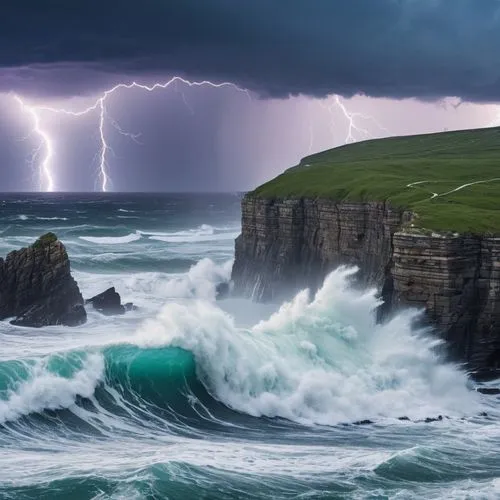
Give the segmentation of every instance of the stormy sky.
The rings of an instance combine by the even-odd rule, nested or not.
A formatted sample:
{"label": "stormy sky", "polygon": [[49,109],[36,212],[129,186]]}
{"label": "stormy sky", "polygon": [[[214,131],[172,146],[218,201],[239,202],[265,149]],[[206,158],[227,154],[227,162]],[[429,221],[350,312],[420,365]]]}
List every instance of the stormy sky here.
{"label": "stormy sky", "polygon": [[[182,84],[150,94],[134,90],[119,91],[107,100],[106,137],[113,149],[108,165],[113,190],[197,191],[204,190],[246,190],[278,173],[309,153],[342,144],[349,138],[349,121],[339,103],[352,113],[361,130],[353,130],[353,139],[495,125],[498,121],[500,90],[500,0],[205,0],[92,0],[73,2],[58,0],[5,0],[0,18],[0,191],[36,189],[40,187],[39,163],[45,152],[39,136],[32,134],[33,116],[22,112],[12,93],[16,93],[32,106],[48,105],[77,110],[93,102],[107,88],[119,82],[137,81],[151,83],[179,75],[194,80],[228,81],[250,91],[251,98],[235,89],[185,88]],[[100,186],[97,180],[99,145],[97,112],[77,119],[44,112],[39,123],[52,141],[54,154],[50,166],[60,190],[92,190]],[[113,124],[138,135],[135,141],[119,132]],[[30,164],[33,149],[42,145],[37,163]]]}

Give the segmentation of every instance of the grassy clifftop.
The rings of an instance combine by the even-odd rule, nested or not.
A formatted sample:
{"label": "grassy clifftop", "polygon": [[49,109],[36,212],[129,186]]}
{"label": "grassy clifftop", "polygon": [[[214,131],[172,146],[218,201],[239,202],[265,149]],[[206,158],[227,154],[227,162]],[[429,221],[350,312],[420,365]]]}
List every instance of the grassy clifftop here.
{"label": "grassy clifftop", "polygon": [[347,145],[304,158],[299,165],[288,170],[281,175],[256,189],[251,195],[280,198],[293,197],[329,198],[341,201],[390,201],[393,206],[412,210],[416,215],[414,226],[430,230],[500,234],[500,128],[484,129],[382,139]]}

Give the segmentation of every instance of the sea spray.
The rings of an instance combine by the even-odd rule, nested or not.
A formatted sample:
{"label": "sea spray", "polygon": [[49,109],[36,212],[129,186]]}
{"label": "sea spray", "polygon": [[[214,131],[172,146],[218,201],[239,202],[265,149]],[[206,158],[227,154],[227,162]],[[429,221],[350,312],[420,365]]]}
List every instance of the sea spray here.
{"label": "sea spray", "polygon": [[444,363],[435,352],[436,339],[412,328],[412,321],[419,312],[407,311],[384,325],[376,325],[374,311],[380,303],[376,290],[359,291],[350,288],[349,279],[356,269],[339,268],[328,276],[315,297],[311,299],[308,291],[303,291],[267,320],[247,329],[237,329],[233,318],[212,303],[204,300],[195,300],[188,303],[167,303],[155,319],[146,321],[132,341],[143,346],[176,346],[192,352],[196,361],[199,376],[212,395],[231,408],[256,416],[282,417],[302,423],[331,425],[365,419],[409,417],[415,419],[438,415],[461,416],[478,410],[477,397],[467,388],[467,377],[453,365]]}
{"label": "sea spray", "polygon": [[62,360],[60,356],[38,359],[33,364],[25,363],[18,367],[17,373],[18,377],[12,376],[9,382],[12,387],[3,391],[3,397],[0,401],[0,423],[14,420],[20,417],[46,410],[52,410],[69,408],[75,403],[76,397],[90,398],[93,394],[97,385],[104,375],[104,359],[102,355],[95,353],[77,359],[71,358]]}
{"label": "sea spray", "polygon": [[133,302],[143,309],[156,312],[168,299],[182,299],[201,298],[212,301],[216,299],[216,287],[220,282],[229,282],[233,260],[217,263],[207,257],[192,265],[186,273],[169,274],[162,272],[146,272],[130,274],[97,274],[77,271],[73,273],[79,284],[85,297],[92,297],[106,289],[114,286],[121,295],[123,300]]}

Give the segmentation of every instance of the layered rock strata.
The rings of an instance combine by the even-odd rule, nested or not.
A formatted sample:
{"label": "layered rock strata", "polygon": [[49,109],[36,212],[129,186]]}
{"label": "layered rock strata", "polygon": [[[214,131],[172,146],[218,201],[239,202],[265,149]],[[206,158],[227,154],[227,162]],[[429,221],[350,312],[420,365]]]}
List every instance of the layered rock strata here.
{"label": "layered rock strata", "polygon": [[328,272],[343,264],[359,266],[358,283],[364,286],[375,286],[381,291],[385,304],[381,311],[381,317],[404,306],[424,308],[426,318],[449,343],[454,357],[467,362],[472,369],[492,369],[500,367],[500,237],[431,234],[427,235],[410,234],[407,229],[413,215],[380,202],[353,203],[316,199],[267,199],[247,195],[242,202],[242,234],[236,239],[236,253],[232,276],[235,293],[262,301],[279,300],[304,287],[318,288]]}

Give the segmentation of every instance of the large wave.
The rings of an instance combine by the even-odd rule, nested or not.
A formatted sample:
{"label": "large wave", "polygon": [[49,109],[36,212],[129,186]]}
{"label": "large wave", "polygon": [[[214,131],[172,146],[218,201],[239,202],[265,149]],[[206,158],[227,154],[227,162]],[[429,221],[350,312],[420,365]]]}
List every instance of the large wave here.
{"label": "large wave", "polygon": [[168,293],[191,298],[168,302],[154,319],[146,320],[133,335],[110,337],[83,351],[54,355],[28,362],[8,361],[0,363],[0,423],[45,410],[78,409],[77,400],[88,398],[117,415],[123,413],[143,424],[144,419],[137,413],[174,420],[197,417],[199,402],[211,419],[215,409],[227,408],[255,417],[280,417],[303,424],[333,425],[368,419],[394,419],[405,416],[415,420],[442,414],[452,417],[476,414],[480,411],[478,395],[469,389],[467,377],[454,366],[443,362],[435,351],[436,338],[411,328],[417,311],[407,311],[382,326],[375,323],[375,310],[380,303],[375,290],[360,291],[350,288],[349,281],[354,269],[340,268],[327,277],[322,287],[312,299],[306,289],[268,318],[249,328],[239,328],[233,317],[222,310],[214,300],[214,285],[221,276],[228,277],[230,265],[220,268],[207,259],[200,262],[178,281],[172,280],[164,286],[171,287]]}
{"label": "large wave", "polygon": [[405,312],[382,326],[375,323],[375,309],[381,304],[374,289],[362,292],[349,288],[349,278],[356,270],[341,268],[327,276],[323,286],[311,301],[308,291],[303,291],[271,317],[249,329],[237,329],[232,317],[208,301],[198,300],[187,303],[168,303],[156,318],[145,322],[132,341],[141,346],[169,346],[180,347],[193,353],[200,378],[212,395],[233,409],[256,416],[282,417],[303,423],[334,424],[370,418],[396,418],[404,416],[417,419],[439,414],[462,415],[477,409],[477,398],[467,387],[467,377],[452,365],[443,363],[435,351],[436,340],[412,329],[412,322],[417,312]]}

